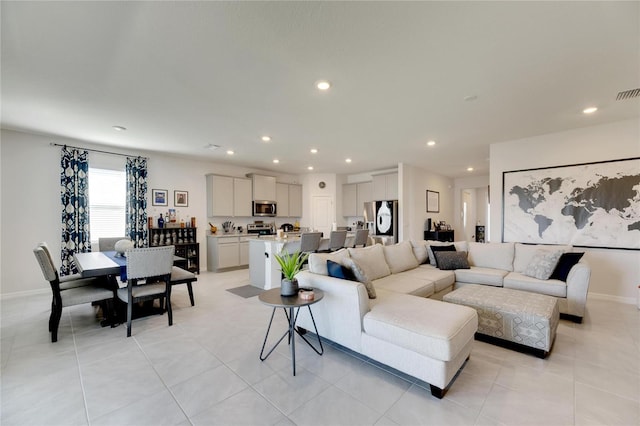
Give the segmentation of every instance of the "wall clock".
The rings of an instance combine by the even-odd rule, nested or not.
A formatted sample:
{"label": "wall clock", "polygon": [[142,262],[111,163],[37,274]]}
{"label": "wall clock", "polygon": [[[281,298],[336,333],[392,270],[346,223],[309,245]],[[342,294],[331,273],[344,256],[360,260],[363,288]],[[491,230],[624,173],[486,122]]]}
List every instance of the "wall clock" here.
{"label": "wall clock", "polygon": [[319,188],[324,189],[326,185],[324,181],[320,181],[318,184]]}

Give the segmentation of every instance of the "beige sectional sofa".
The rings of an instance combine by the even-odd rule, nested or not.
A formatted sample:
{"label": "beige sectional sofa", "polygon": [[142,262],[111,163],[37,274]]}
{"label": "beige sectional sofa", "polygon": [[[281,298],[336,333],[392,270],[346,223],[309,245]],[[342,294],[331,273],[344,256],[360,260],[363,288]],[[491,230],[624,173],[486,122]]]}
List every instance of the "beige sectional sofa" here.
{"label": "beige sectional sofa", "polygon": [[[406,241],[392,246],[375,245],[363,248],[345,249],[332,253],[310,255],[308,269],[296,275],[300,286],[323,289],[325,296],[321,302],[313,306],[314,319],[321,336],[354,351],[429,383],[433,394],[441,398],[469,356],[478,324],[476,310],[464,306],[451,304],[438,300],[458,286],[470,283],[508,287],[558,296],[560,311],[580,318],[584,314],[590,271],[584,260],[572,268],[566,283],[544,282],[522,275],[522,267],[539,247],[502,243],[487,244],[456,242],[456,251],[468,251],[469,269],[441,270],[425,262],[428,256],[428,246],[443,243],[426,241],[412,242]],[[364,274],[363,282],[329,276],[328,259],[340,265],[358,265]],[[300,310],[297,326],[313,330],[312,320],[306,310]],[[375,298],[369,298],[367,286],[375,292]]]}

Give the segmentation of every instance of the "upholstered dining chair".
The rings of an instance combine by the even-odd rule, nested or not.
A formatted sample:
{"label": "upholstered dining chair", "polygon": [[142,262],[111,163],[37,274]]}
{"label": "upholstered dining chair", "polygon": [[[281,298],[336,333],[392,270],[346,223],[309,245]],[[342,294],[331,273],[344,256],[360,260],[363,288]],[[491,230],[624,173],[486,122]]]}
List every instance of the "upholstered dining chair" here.
{"label": "upholstered dining chair", "polygon": [[168,325],[172,326],[171,289],[170,277],[171,277],[175,247],[173,245],[168,246],[145,248],[137,248],[126,251],[126,258],[127,287],[117,289],[117,297],[127,304],[127,337],[131,336],[133,304],[149,300],[160,299],[160,307],[164,306],[162,301],[166,299],[166,308],[168,315]]}
{"label": "upholstered dining chair", "polygon": [[[322,237],[322,232],[306,232],[301,235],[300,243],[300,247],[299,251],[306,254],[315,253],[318,251]],[[308,256],[304,261],[303,265],[308,265]]]}
{"label": "upholstered dining chair", "polygon": [[345,230],[343,231],[331,231],[329,239],[329,244],[328,249],[321,251],[324,252],[332,252],[340,249],[344,247],[345,245],[347,235],[347,231]]}
{"label": "upholstered dining chair", "polygon": [[[53,263],[49,252],[46,246],[39,245],[33,250],[36,258],[40,266],[45,279],[49,281],[53,296],[49,321],[49,330],[51,334],[51,341],[56,342],[58,338],[58,329],[62,313],[63,307],[108,300],[113,300],[115,296],[114,289],[108,289],[107,281],[99,278],[76,278],[66,281],[61,281],[57,269]],[[106,316],[109,314],[108,309],[103,307]]]}
{"label": "upholstered dining chair", "polygon": [[191,307],[195,305],[194,301],[194,297],[192,285],[193,282],[197,281],[196,275],[193,273],[177,266],[173,266],[171,272],[170,281],[171,285],[183,284],[187,285],[188,292],[191,304]]}
{"label": "upholstered dining chair", "polygon": [[119,241],[125,239],[131,239],[127,237],[103,237],[98,239],[98,249],[100,252],[109,251],[115,251],[115,244]]}
{"label": "upholstered dining chair", "polygon": [[357,229],[356,231],[353,248],[354,247],[365,247],[367,244],[369,233],[369,229]]}

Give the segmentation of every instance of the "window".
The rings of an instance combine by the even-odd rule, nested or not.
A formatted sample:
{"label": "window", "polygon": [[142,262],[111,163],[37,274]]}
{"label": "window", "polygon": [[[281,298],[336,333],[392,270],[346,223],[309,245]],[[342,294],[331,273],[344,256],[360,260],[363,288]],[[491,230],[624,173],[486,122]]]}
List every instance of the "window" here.
{"label": "window", "polygon": [[112,237],[125,236],[126,228],[126,218],[125,214],[126,206],[126,176],[124,170],[112,170],[93,168],[89,167],[89,195],[90,217],[90,233],[92,245],[97,243],[98,239],[104,237]]}

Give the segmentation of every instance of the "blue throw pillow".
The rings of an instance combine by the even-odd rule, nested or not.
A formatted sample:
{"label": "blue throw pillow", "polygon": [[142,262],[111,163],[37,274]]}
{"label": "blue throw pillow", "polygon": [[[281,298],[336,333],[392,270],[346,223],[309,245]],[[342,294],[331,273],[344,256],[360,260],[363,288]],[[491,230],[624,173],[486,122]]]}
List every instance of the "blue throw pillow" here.
{"label": "blue throw pillow", "polygon": [[566,282],[569,273],[572,267],[579,262],[579,261],[584,254],[584,252],[571,252],[567,253],[563,253],[549,279],[555,279],[560,280]]}
{"label": "blue throw pillow", "polygon": [[328,275],[331,277],[349,280],[353,281],[357,281],[351,269],[344,266],[336,262],[327,259],[327,263]]}

